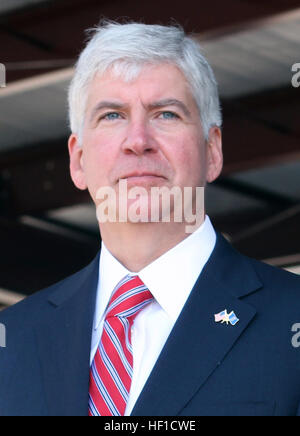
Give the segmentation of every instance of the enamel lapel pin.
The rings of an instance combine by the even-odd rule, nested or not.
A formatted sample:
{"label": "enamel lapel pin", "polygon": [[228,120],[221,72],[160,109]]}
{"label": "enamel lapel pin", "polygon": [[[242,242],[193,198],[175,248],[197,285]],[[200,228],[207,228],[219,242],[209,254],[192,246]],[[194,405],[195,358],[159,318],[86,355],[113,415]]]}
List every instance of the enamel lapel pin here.
{"label": "enamel lapel pin", "polygon": [[229,323],[233,326],[235,326],[239,321],[239,320],[235,314],[234,311],[232,311],[228,314],[227,310],[225,308],[225,310],[215,315],[215,322],[217,323],[221,322],[222,324],[225,323],[228,325]]}

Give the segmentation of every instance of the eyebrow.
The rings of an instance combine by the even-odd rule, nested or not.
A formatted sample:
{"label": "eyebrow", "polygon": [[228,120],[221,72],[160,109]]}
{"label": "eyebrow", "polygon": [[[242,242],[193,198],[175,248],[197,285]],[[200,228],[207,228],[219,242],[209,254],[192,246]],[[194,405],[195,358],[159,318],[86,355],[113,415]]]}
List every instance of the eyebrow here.
{"label": "eyebrow", "polygon": [[97,113],[101,110],[106,109],[111,109],[118,110],[123,109],[127,106],[125,104],[109,101],[102,101],[98,103],[92,111],[90,119],[90,121],[92,121]]}
{"label": "eyebrow", "polygon": [[[173,98],[167,98],[151,103],[147,105],[149,109],[155,109],[164,107],[169,106],[175,106],[182,110],[187,117],[191,117],[191,114],[186,105],[181,101],[177,99]],[[110,101],[100,101],[95,107],[92,111],[91,118],[90,116],[90,121],[92,121],[98,112],[104,109],[110,109],[117,110],[126,109],[128,106],[124,104],[116,102]]]}
{"label": "eyebrow", "polygon": [[184,114],[188,117],[192,116],[186,105],[181,101],[177,99],[171,98],[168,99],[163,99],[152,103],[148,106],[152,109],[160,108],[168,106],[175,106],[182,110]]}

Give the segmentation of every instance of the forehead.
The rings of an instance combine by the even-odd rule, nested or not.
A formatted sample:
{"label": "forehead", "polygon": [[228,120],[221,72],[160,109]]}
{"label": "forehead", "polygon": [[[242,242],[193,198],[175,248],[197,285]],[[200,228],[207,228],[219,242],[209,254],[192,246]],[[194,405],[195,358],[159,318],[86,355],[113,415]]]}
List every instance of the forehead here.
{"label": "forehead", "polygon": [[189,104],[195,104],[190,87],[184,75],[176,65],[166,64],[160,64],[158,65],[148,65],[142,66],[139,72],[130,80],[126,79],[126,70],[123,75],[122,70],[117,73],[113,69],[109,69],[102,75],[97,74],[93,79],[88,89],[88,107],[100,98],[112,98],[126,100],[127,102],[134,101],[138,98],[146,102],[150,102],[153,100],[164,98],[179,98]]}

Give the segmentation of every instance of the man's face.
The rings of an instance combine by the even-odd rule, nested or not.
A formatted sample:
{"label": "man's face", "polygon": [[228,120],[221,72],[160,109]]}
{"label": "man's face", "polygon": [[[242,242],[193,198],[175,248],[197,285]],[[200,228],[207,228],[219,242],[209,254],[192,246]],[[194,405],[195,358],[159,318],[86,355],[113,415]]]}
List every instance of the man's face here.
{"label": "man's face", "polygon": [[211,129],[211,149],[205,140],[197,106],[187,82],[179,69],[169,63],[156,66],[145,66],[136,80],[129,83],[117,78],[109,71],[100,77],[96,75],[89,88],[82,139],[82,149],[78,143],[78,138],[74,135],[70,136],[69,147],[71,159],[71,172],[74,183],[80,189],[88,189],[95,203],[97,190],[102,187],[113,187],[117,192],[120,179],[127,179],[128,187],[139,186],[149,190],[152,186],[172,188],[176,186],[181,188],[203,186],[218,176],[222,166],[221,142],[219,128]]}

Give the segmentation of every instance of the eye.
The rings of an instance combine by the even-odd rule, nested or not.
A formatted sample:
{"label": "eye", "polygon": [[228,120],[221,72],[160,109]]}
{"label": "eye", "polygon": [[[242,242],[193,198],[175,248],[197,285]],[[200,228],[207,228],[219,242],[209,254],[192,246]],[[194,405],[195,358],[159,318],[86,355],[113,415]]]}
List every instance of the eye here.
{"label": "eye", "polygon": [[166,120],[178,119],[179,117],[176,113],[169,111],[165,111],[161,113],[160,116],[161,117]]}
{"label": "eye", "polygon": [[106,114],[105,114],[99,118],[101,119],[99,120],[103,120],[112,121],[116,120],[120,118],[120,114],[116,112],[111,112]]}

